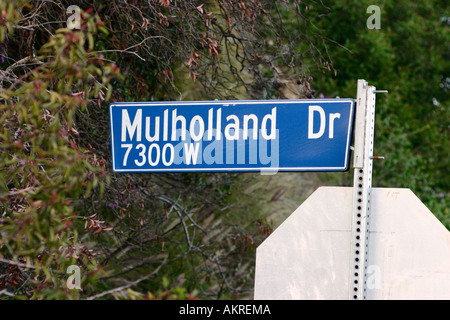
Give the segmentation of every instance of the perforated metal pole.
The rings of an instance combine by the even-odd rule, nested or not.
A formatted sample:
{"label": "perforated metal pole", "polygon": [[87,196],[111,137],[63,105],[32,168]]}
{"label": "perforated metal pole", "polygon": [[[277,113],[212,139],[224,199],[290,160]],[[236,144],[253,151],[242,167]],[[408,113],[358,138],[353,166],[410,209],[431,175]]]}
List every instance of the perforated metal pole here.
{"label": "perforated metal pole", "polygon": [[352,213],[352,236],[350,257],[349,298],[352,300],[363,300],[366,296],[367,261],[368,255],[369,227],[370,219],[370,201],[372,182],[372,166],[374,138],[375,102],[376,88],[368,85],[365,80],[358,80],[357,91],[354,143],[354,159],[353,163],[354,173],[354,187]]}

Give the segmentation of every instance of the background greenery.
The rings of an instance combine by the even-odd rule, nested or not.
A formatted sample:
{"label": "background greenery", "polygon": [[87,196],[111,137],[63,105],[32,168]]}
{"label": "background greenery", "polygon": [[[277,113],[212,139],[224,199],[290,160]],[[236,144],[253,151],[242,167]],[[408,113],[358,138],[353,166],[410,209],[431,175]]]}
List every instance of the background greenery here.
{"label": "background greenery", "polygon": [[[326,19],[318,22],[320,27],[327,31],[327,37],[346,47],[347,51],[337,46],[330,46],[329,50],[337,75],[326,74],[316,78],[315,88],[326,96],[337,96],[346,97],[355,95],[355,79],[365,79],[378,88],[390,91],[388,95],[377,94],[375,141],[375,154],[387,157],[385,161],[375,161],[373,184],[379,187],[400,187],[411,188],[414,192],[443,223],[450,230],[449,201],[449,131],[450,123],[449,90],[450,54],[448,46],[450,42],[448,13],[449,5],[444,1],[336,1]],[[367,21],[360,16],[370,4],[380,5],[381,13],[381,30],[364,28]],[[366,12],[364,18],[368,17],[372,14]]]}
{"label": "background greenery", "polygon": [[[375,162],[373,181],[375,187],[409,187],[450,230],[448,166],[449,140],[449,9],[447,1],[318,1],[195,1],[69,1],[0,1],[0,235],[0,299],[243,299],[252,297],[254,273],[255,250],[259,243],[319,185],[352,185],[352,173],[301,173],[266,176],[251,174],[116,174],[111,171],[110,157],[108,103],[115,101],[311,98],[355,97],[357,79],[364,79],[379,89],[389,89],[389,95],[377,95],[375,154],[385,156],[385,160]],[[81,267],[83,290],[70,290],[67,286],[67,267],[73,263]],[[81,8],[82,30],[66,29],[67,7],[75,4]],[[378,5],[381,10],[381,30],[366,27],[368,5]]]}

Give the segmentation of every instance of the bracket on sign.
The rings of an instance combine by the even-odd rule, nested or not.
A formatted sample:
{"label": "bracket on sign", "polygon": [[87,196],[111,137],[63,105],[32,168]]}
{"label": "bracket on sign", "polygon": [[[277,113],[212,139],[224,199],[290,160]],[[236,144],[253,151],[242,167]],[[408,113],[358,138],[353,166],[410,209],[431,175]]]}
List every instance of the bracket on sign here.
{"label": "bracket on sign", "polygon": [[354,148],[354,158],[353,162],[354,172],[353,204],[352,207],[352,221],[350,257],[349,298],[352,300],[365,300],[367,288],[366,286],[369,232],[370,212],[370,200],[372,184],[372,165],[373,159],[382,159],[383,157],[373,157],[374,135],[375,107],[375,99],[376,93],[387,93],[387,90],[378,90],[373,86],[369,86],[365,80],[358,80],[357,89]]}

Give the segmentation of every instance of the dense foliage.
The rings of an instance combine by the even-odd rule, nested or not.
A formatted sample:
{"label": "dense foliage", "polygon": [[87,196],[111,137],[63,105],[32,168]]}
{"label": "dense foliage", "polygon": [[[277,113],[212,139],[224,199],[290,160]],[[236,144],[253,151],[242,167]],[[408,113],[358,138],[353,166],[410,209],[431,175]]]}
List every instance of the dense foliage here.
{"label": "dense foliage", "polygon": [[[286,1],[127,1],[79,1],[81,29],[67,29],[69,20],[77,17],[75,10],[66,11],[74,2],[18,1],[0,2],[1,79],[0,194],[1,205],[0,292],[5,297],[42,299],[61,298],[138,298],[237,297],[250,294],[253,286],[254,248],[271,230],[271,226],[257,214],[245,215],[230,209],[242,178],[231,174],[112,174],[110,166],[108,102],[115,101],[234,98],[268,98],[292,95],[299,97],[312,96],[309,72],[302,64],[307,58],[311,69],[329,68],[331,63],[317,41],[320,37],[301,12],[307,3],[296,8],[294,21],[287,23],[285,13],[292,8]],[[80,266],[81,290],[71,287],[77,282],[72,265]],[[303,51],[292,50],[301,42]],[[300,32],[288,32],[295,24]]]}
{"label": "dense foliage", "polygon": [[[449,86],[448,21],[445,1],[385,1],[381,3],[381,29],[368,29],[366,25],[368,1],[341,0],[330,3],[319,1],[220,0],[80,1],[0,1],[0,197],[0,297],[15,299],[142,299],[237,298],[252,297],[255,248],[274,228],[257,209],[247,210],[252,198],[241,189],[253,176],[234,174],[116,174],[111,171],[108,104],[113,101],[306,98],[325,96],[355,97],[356,79],[363,78],[391,94],[377,98],[376,153],[386,156],[386,161],[377,163],[374,173],[375,186],[410,187],[448,227],[448,92]],[[81,29],[68,29],[67,21],[74,13],[66,10],[73,4],[80,8]],[[71,289],[72,275],[69,266],[80,267],[81,289]]]}

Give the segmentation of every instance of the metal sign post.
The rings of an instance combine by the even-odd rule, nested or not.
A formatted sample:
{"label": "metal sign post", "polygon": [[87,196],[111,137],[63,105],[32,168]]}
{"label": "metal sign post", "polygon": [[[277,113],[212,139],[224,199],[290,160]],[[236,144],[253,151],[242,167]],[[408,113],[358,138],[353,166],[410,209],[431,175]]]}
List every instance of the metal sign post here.
{"label": "metal sign post", "polygon": [[354,179],[352,217],[352,231],[350,255],[351,259],[350,266],[349,298],[353,300],[360,300],[366,298],[367,261],[368,261],[370,211],[371,203],[370,203],[372,184],[372,174],[374,135],[375,109],[375,97],[377,92],[388,92],[386,91],[376,91],[375,86],[369,86],[365,80],[358,80],[357,89],[357,101],[355,125],[354,152]]}

